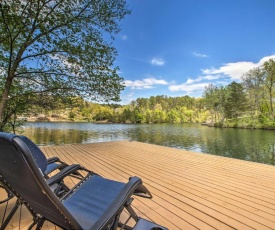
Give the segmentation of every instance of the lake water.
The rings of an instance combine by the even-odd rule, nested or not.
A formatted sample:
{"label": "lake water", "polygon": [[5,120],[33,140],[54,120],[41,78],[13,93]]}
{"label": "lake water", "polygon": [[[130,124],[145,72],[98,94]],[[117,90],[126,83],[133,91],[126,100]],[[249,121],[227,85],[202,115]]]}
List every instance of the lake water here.
{"label": "lake water", "polygon": [[122,140],[137,141],[172,147],[182,149],[240,159],[275,165],[275,130],[260,130],[213,128],[196,124],[105,124],[83,123],[50,123],[26,123],[22,133],[29,137],[38,145],[60,145],[72,143],[84,143],[101,142]]}

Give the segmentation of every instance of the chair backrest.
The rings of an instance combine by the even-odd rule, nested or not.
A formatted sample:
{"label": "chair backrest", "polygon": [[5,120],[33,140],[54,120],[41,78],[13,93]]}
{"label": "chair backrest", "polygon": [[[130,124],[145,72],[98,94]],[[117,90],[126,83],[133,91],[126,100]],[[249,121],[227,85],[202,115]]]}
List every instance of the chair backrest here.
{"label": "chair backrest", "polygon": [[43,216],[50,221],[63,228],[68,229],[81,229],[78,223],[75,219],[64,206],[61,201],[57,198],[48,185],[42,173],[31,154],[30,150],[21,138],[13,134],[5,133],[0,133],[0,180],[19,198],[25,203],[35,212]]}
{"label": "chair backrest", "polygon": [[33,157],[41,171],[44,173],[47,167],[47,159],[43,152],[41,151],[39,147],[28,138],[26,136],[20,135],[20,137],[25,143],[31,152]]}

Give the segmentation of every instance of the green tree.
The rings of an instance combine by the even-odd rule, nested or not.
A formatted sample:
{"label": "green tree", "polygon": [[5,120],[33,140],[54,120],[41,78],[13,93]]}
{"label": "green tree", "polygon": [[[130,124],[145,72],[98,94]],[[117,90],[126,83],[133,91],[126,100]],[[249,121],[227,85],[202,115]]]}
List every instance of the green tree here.
{"label": "green tree", "polygon": [[218,97],[217,110],[220,116],[220,121],[223,126],[224,122],[224,121],[226,117],[226,111],[228,100],[229,95],[229,91],[227,86],[220,86],[218,90]]}
{"label": "green tree", "polygon": [[168,123],[180,123],[180,117],[177,110],[175,109],[173,109],[167,113],[167,117],[166,119]]}
{"label": "green tree", "polygon": [[246,111],[247,105],[247,100],[243,85],[234,81],[232,83],[227,86],[227,92],[228,90],[227,98],[226,98],[224,106],[226,118],[238,118],[239,114],[242,112]]}
{"label": "green tree", "polygon": [[125,0],[111,0],[107,1],[95,0],[54,0],[50,1],[42,0],[1,0],[0,5],[0,94],[0,129],[2,131],[11,113],[7,111],[12,102],[28,96],[48,92],[52,95],[64,96],[68,95],[88,97],[92,99],[118,101],[120,92],[124,88],[123,79],[118,76],[117,69],[112,67],[117,53],[111,42],[104,39],[109,33],[111,40],[119,30],[119,21],[129,14]]}
{"label": "green tree", "polygon": [[143,115],[138,111],[140,110],[135,110],[134,113],[134,122],[137,123],[142,123],[143,119]]}
{"label": "green tree", "polygon": [[137,106],[138,108],[142,108],[147,109],[148,107],[148,99],[144,98],[137,98],[136,100]]}
{"label": "green tree", "polygon": [[213,85],[214,84],[209,84],[205,89],[203,93],[203,96],[205,100],[205,105],[206,107],[210,112],[212,122],[216,122],[217,120],[217,114],[219,103],[219,99],[218,94],[219,96],[219,91],[218,87]]}
{"label": "green tree", "polygon": [[106,120],[108,121],[110,120],[112,115],[112,111],[110,107],[106,106],[100,106],[100,108],[98,112],[96,113],[95,117],[92,118],[97,121],[102,121]]}
{"label": "green tree", "polygon": [[257,116],[260,111],[261,113],[261,105],[264,98],[264,92],[261,81],[263,73],[262,72],[261,68],[254,68],[245,73],[242,77],[242,81],[248,98],[248,103],[250,112],[253,118],[254,114]]}
{"label": "green tree", "polygon": [[266,88],[269,100],[269,114],[271,119],[275,119],[274,118],[273,98],[275,82],[275,61],[274,59],[270,59],[270,60],[264,63],[262,71],[263,71],[263,76],[261,79],[263,83]]}
{"label": "green tree", "polygon": [[145,113],[145,122],[147,123],[151,123],[152,121],[152,111],[148,109],[147,109]]}

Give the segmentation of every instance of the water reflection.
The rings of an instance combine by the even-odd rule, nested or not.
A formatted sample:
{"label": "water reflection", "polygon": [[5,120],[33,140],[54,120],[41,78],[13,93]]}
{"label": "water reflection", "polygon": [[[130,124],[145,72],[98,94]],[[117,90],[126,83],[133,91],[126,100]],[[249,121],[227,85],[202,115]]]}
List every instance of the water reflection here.
{"label": "water reflection", "polygon": [[230,129],[209,128],[209,127],[191,124],[139,124],[135,125],[131,124],[104,124],[82,123],[27,123],[24,129],[23,134],[29,137],[39,145],[59,145],[73,143],[85,143],[109,141],[124,140],[131,140],[184,149],[198,152],[207,153],[251,161],[275,165],[275,148],[274,131],[260,130]]}
{"label": "water reflection", "polygon": [[82,123],[40,123],[26,123],[26,125],[21,133],[31,138],[36,144],[41,145],[58,145],[76,143],[87,143],[108,141],[112,141],[128,139],[126,134],[131,131],[131,125],[118,125],[104,124]]}

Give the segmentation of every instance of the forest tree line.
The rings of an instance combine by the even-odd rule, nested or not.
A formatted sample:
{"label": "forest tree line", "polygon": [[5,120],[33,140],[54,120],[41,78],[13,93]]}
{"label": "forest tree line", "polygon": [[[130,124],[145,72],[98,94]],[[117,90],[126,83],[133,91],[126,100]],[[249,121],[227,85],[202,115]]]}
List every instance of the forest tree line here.
{"label": "forest tree line", "polygon": [[203,95],[205,108],[209,111],[211,119],[215,125],[225,127],[263,128],[275,128],[274,111],[275,89],[275,59],[270,59],[262,64],[261,66],[254,68],[243,74],[240,83],[233,82],[226,86],[219,86],[209,85],[205,90]]}
{"label": "forest tree line", "polygon": [[[80,97],[70,98],[66,101],[43,96],[39,99],[40,103],[38,103],[29,110],[33,114],[43,114],[49,116],[62,118],[74,121],[106,122],[125,123],[207,123],[214,126],[227,127],[260,128],[271,128],[275,127],[274,115],[275,79],[275,61],[272,59],[260,66],[249,71],[242,76],[242,80],[238,83],[234,81],[226,86],[216,86],[209,84],[205,89],[201,98],[196,98],[188,96],[176,97],[170,97],[163,95],[146,98],[138,98],[127,105],[111,104],[101,104],[89,102]],[[31,114],[26,115],[31,117]]]}

